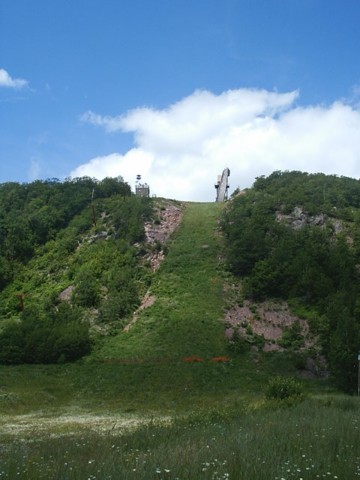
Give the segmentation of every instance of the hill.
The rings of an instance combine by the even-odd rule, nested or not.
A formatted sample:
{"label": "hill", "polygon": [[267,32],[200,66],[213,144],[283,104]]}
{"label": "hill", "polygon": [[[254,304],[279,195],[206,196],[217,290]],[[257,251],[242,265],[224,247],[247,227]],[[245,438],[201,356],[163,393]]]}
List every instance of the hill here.
{"label": "hill", "polygon": [[171,364],[175,362],[201,363],[211,361],[223,363],[260,355],[269,365],[285,356],[289,367],[304,375],[320,378],[330,372],[340,388],[351,392],[356,388],[357,350],[359,343],[359,224],[360,189],[358,180],[297,172],[275,172],[268,177],[258,177],[252,189],[236,193],[227,204],[180,203],[163,199],[141,199],[133,196],[121,178],[98,182],[87,178],[61,183],[53,180],[26,185],[4,184],[0,189],[2,228],[2,289],[0,293],[0,360],[2,364],[43,363],[64,363],[86,357],[87,362],[130,365]]}

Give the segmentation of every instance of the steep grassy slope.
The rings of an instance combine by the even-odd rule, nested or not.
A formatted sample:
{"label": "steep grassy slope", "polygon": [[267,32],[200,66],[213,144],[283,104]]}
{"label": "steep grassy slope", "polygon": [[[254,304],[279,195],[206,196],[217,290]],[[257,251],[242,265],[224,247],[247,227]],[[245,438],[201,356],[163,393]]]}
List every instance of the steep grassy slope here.
{"label": "steep grassy slope", "polygon": [[196,355],[207,357],[223,354],[225,349],[224,327],[221,321],[223,310],[223,290],[221,274],[219,267],[220,238],[218,232],[218,220],[222,205],[218,204],[188,204],[185,209],[182,223],[169,247],[169,253],[160,269],[153,277],[150,293],[155,301],[150,307],[141,311],[136,322],[127,332],[123,332],[107,342],[96,354],[97,358],[123,358],[152,359],[160,357],[173,358]]}

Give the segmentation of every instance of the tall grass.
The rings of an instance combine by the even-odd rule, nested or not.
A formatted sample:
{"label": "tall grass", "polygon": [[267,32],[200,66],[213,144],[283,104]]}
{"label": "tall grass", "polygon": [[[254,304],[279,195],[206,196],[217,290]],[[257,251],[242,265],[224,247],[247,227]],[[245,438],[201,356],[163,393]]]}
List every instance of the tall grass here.
{"label": "tall grass", "polygon": [[176,418],[172,425],[150,424],[135,431],[121,435],[89,433],[67,437],[47,438],[39,441],[10,443],[3,442],[1,446],[1,457],[0,478],[43,479],[112,479],[131,480],[174,479],[191,480],[207,479],[260,480],[301,479],[312,480],[317,478],[336,479],[352,479],[360,476],[360,455],[358,447],[360,438],[359,400],[340,397],[336,401],[308,400],[292,407],[264,403],[262,407],[252,411],[239,408],[239,412],[219,410],[200,412],[187,418]]}

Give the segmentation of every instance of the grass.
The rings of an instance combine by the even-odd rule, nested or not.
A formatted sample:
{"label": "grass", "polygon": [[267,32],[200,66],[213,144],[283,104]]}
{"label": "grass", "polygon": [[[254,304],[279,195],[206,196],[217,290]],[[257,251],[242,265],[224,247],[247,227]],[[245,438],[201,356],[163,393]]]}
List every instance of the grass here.
{"label": "grass", "polygon": [[114,338],[106,342],[102,349],[96,353],[97,358],[140,358],[152,359],[162,357],[174,359],[188,355],[213,356],[223,354],[225,349],[224,329],[221,320],[223,312],[223,288],[219,262],[220,240],[217,231],[217,224],[222,204],[187,204],[182,223],[169,245],[169,252],[163,264],[152,280],[151,292],[156,298],[154,305],[142,311],[136,323],[128,333],[122,332]]}
{"label": "grass", "polygon": [[[75,409],[87,413],[105,413],[170,414],[219,405],[230,406],[240,398],[252,402],[263,396],[268,379],[275,372],[284,375],[296,375],[296,370],[289,358],[281,354],[256,354],[234,355],[228,363],[215,363],[208,359],[203,362],[188,363],[183,361],[165,361],[134,364],[107,363],[81,363],[62,365],[26,365],[10,367],[0,366],[0,414],[26,414],[46,411],[50,414],[54,415]],[[328,381],[309,381],[303,383],[309,392],[326,391],[330,388]]]}
{"label": "grass", "polygon": [[266,480],[295,479],[312,480],[317,478],[336,479],[350,479],[360,477],[360,457],[358,449],[360,421],[358,400],[339,397],[334,401],[330,396],[320,399],[311,399],[291,407],[264,403],[256,408],[250,409],[243,406],[235,410],[208,410],[183,418],[177,416],[170,425],[163,422],[151,422],[133,431],[128,431],[120,435],[114,435],[111,430],[104,432],[83,431],[78,434],[36,439],[29,442],[3,441],[0,478],[45,479],[110,479],[139,480],[168,479],[197,480],[201,479]]}

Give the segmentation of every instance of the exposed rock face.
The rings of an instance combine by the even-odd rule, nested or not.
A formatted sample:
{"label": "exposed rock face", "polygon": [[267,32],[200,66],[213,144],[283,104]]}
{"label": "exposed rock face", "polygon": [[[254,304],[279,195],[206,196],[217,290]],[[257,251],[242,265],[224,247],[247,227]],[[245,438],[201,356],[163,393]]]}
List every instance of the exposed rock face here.
{"label": "exposed rock face", "polygon": [[146,241],[152,244],[158,242],[164,244],[171,234],[176,230],[180,223],[182,218],[182,212],[181,208],[170,203],[168,203],[163,209],[159,209],[159,219],[158,223],[151,222],[147,222],[144,227],[145,227]]}
{"label": "exposed rock face", "polygon": [[324,228],[326,224],[331,224],[334,230],[334,234],[338,234],[342,232],[344,228],[343,223],[338,219],[331,218],[326,214],[322,213],[315,215],[310,215],[303,211],[302,207],[295,207],[292,213],[287,215],[280,212],[276,212],[276,221],[285,223],[293,229],[298,230],[308,225],[312,226],[316,226],[320,228]]}
{"label": "exposed rock face", "polygon": [[[304,353],[306,357],[306,362],[303,373],[304,376],[328,376],[326,361],[320,353],[317,338],[311,334],[307,321],[292,314],[286,302],[280,302],[268,301],[256,304],[252,304],[248,301],[244,301],[242,305],[237,305],[227,311],[224,320],[226,324],[226,335],[229,339],[233,338],[234,332],[238,332],[242,338],[247,338],[250,342],[255,336],[262,337],[261,346],[252,348],[260,348],[264,351],[283,351],[282,341],[284,333],[297,324],[299,329],[299,337],[303,338],[302,345],[297,351]],[[306,356],[309,350],[313,351],[312,356]],[[314,359],[314,352],[317,352]]]}
{"label": "exposed rock face", "polygon": [[65,301],[70,302],[73,291],[74,291],[75,287],[74,285],[71,285],[68,287],[59,294],[59,298],[61,301]]}
{"label": "exposed rock face", "polygon": [[158,218],[157,222],[148,222],[144,225],[145,229],[146,240],[149,244],[154,245],[159,244],[159,249],[149,254],[146,258],[150,263],[153,271],[156,271],[165,257],[162,247],[166,242],[172,233],[177,229],[181,222],[182,218],[182,208],[169,202],[163,208],[158,210]]}
{"label": "exposed rock face", "polygon": [[264,351],[277,350],[283,350],[278,342],[282,337],[284,329],[291,326],[297,321],[299,321],[302,336],[306,339],[304,347],[309,348],[312,344],[309,338],[309,327],[306,321],[291,314],[286,303],[264,302],[256,305],[256,308],[250,305],[250,301],[244,301],[243,306],[237,306],[227,312],[225,320],[229,327],[226,335],[231,336],[233,330],[238,329],[242,335],[246,335],[247,331],[246,326],[250,326],[253,333],[263,336],[265,341]]}
{"label": "exposed rock face", "polygon": [[[161,263],[165,259],[165,254],[162,248],[170,236],[180,225],[182,218],[182,208],[169,202],[163,208],[158,210],[158,218],[156,222],[147,222],[144,227],[145,227],[146,242],[153,246],[159,244],[159,249],[153,249],[149,254],[145,256],[145,259],[150,262],[152,270],[155,271],[159,268]],[[157,298],[148,291],[143,298],[139,307],[133,314],[131,321],[124,327],[124,331],[128,332],[136,322],[141,311],[153,305]]]}
{"label": "exposed rock face", "polygon": [[317,215],[313,216],[308,215],[301,207],[295,207],[292,213],[288,215],[283,214],[279,212],[276,213],[276,220],[279,222],[283,222],[287,224],[292,228],[296,230],[303,228],[306,225],[312,225],[321,227],[325,227],[324,226],[328,219],[327,215],[322,213]]}

